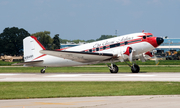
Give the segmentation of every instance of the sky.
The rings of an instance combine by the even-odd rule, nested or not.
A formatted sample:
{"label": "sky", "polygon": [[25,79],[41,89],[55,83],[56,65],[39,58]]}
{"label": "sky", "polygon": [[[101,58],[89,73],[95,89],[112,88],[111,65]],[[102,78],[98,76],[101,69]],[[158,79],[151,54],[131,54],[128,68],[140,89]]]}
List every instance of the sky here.
{"label": "sky", "polygon": [[0,33],[2,33],[5,28],[10,27],[14,27],[23,28],[31,34],[38,32],[45,31],[51,31],[50,37],[54,37],[55,34],[59,34],[61,39],[67,39],[72,40],[79,39],[83,40],[96,39],[103,35],[116,35],[116,29],[117,31],[117,35],[122,35],[139,32],[143,31],[152,33],[156,36],[167,36],[170,38],[180,38],[180,0],[0,0]]}

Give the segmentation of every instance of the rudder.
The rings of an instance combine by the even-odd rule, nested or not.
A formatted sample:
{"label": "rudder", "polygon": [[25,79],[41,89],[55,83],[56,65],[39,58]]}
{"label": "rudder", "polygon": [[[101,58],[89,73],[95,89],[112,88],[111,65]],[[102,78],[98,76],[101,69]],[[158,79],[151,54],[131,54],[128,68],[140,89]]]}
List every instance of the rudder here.
{"label": "rudder", "polygon": [[39,51],[41,50],[45,50],[44,46],[39,42],[35,36],[29,36],[23,39],[24,58],[25,63],[26,62],[31,61],[33,61],[38,57],[42,55]]}

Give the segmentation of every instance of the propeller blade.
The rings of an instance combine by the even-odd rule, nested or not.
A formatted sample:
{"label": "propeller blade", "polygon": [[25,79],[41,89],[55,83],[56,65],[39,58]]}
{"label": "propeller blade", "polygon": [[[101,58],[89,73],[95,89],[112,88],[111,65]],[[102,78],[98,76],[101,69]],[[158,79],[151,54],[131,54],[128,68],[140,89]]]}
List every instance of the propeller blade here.
{"label": "propeller blade", "polygon": [[154,56],[155,60],[155,64],[158,65],[159,63],[158,59],[157,58],[155,54]]}
{"label": "propeller blade", "polygon": [[129,56],[129,61],[132,62],[133,58],[133,52],[135,51],[132,50]]}
{"label": "propeller blade", "polygon": [[155,64],[158,65],[159,63],[159,62],[155,54],[157,51],[155,49],[153,52],[153,55],[155,59]]}

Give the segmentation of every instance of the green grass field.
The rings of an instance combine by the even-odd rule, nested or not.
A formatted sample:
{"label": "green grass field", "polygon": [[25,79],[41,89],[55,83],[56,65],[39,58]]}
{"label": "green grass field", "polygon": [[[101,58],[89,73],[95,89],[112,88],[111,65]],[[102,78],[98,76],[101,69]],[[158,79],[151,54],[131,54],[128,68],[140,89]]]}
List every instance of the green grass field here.
{"label": "green grass field", "polygon": [[[99,67],[92,66],[88,67],[82,67],[84,66],[80,67],[49,67],[46,69],[46,73],[109,73],[109,70],[107,66],[105,65],[103,65]],[[0,67],[0,73],[39,73],[40,71],[43,67]],[[140,66],[140,72],[180,72],[180,66]],[[131,71],[130,67],[126,66],[119,66],[119,72],[131,72]]]}
{"label": "green grass field", "polygon": [[[180,65],[180,60],[159,60],[159,65]],[[137,61],[135,62],[139,65],[155,65],[155,61],[151,60],[147,60],[146,62]],[[5,62],[0,60],[0,66],[10,66],[15,63],[18,63],[16,62]],[[128,65],[126,63],[122,62],[118,62],[115,64],[120,65]],[[97,65],[104,65],[104,63],[100,63],[98,64],[94,64]]]}
{"label": "green grass field", "polygon": [[[140,65],[140,72],[180,72],[180,61],[178,60],[160,60],[158,66],[155,65],[155,61],[152,61],[148,60],[147,62],[143,62],[139,61],[135,62],[139,65]],[[47,73],[93,73],[95,72],[100,73],[109,72],[109,70],[107,66],[103,63],[104,64],[97,64],[88,66],[76,67],[48,67],[46,70]],[[13,67],[13,66],[11,67],[0,67],[0,73],[39,73],[40,71],[43,67]],[[117,62],[119,63],[115,63],[119,66],[119,72],[131,72],[131,69],[125,63]],[[0,66],[11,66],[11,64],[16,63],[14,62],[12,63],[8,62],[0,61]]]}
{"label": "green grass field", "polygon": [[[32,98],[45,98],[66,97],[77,97],[100,96],[113,96],[136,95],[180,95],[180,82],[0,82],[0,99],[20,99],[25,98],[23,99]],[[46,69],[46,73],[109,73],[109,70],[107,66],[103,64],[98,64],[94,65],[78,67],[49,67]],[[148,61],[144,64],[138,60],[137,64],[139,64],[141,68],[139,72],[180,72],[180,61],[160,61],[160,63],[158,66],[154,65],[154,61]],[[0,67],[0,73],[39,73],[42,68],[43,67],[15,67],[11,66],[9,67]],[[119,67],[119,72],[127,72],[131,73],[131,69],[124,63],[116,63]],[[1,61],[0,64],[4,65],[3,66],[7,63]]]}
{"label": "green grass field", "polygon": [[34,98],[45,98],[66,97],[79,97],[98,96],[114,96],[135,95],[179,95],[180,93],[180,82],[0,82],[0,99],[7,99]]}

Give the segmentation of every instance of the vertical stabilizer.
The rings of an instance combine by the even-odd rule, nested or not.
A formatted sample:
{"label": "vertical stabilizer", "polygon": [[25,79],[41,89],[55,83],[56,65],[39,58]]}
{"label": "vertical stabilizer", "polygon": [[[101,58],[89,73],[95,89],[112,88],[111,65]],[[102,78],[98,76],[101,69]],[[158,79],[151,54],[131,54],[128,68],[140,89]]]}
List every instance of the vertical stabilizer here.
{"label": "vertical stabilizer", "polygon": [[29,36],[23,39],[24,56],[24,61],[26,62],[30,61],[34,61],[39,57],[43,55],[38,51],[43,50],[45,50],[44,46],[39,42],[35,36]]}

